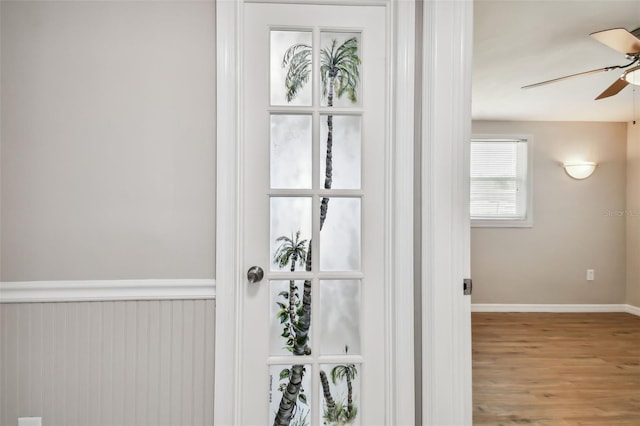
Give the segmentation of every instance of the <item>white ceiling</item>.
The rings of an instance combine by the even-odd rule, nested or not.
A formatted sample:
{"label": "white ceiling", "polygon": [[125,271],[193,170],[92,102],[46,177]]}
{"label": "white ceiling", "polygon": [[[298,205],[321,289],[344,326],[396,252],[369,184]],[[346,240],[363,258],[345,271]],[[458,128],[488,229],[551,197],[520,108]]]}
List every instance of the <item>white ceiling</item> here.
{"label": "white ceiling", "polygon": [[597,101],[593,100],[622,74],[622,70],[614,70],[580,77],[530,89],[522,90],[522,86],[581,72],[629,62],[622,54],[602,44],[589,36],[592,32],[621,27],[631,31],[640,27],[640,0],[629,1],[607,0],[590,1],[586,0],[539,0],[535,1],[515,0],[474,0],[474,47],[472,113],[474,119],[489,120],[590,121],[629,121],[640,118],[640,86],[629,85],[615,96]]}

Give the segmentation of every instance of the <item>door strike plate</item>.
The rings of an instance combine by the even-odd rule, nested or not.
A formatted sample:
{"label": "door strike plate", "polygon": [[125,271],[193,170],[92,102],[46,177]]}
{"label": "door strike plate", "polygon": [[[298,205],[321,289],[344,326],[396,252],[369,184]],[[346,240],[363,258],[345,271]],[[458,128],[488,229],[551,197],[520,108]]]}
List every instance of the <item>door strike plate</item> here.
{"label": "door strike plate", "polygon": [[463,294],[466,295],[471,295],[472,293],[472,279],[468,278],[464,279],[463,280]]}

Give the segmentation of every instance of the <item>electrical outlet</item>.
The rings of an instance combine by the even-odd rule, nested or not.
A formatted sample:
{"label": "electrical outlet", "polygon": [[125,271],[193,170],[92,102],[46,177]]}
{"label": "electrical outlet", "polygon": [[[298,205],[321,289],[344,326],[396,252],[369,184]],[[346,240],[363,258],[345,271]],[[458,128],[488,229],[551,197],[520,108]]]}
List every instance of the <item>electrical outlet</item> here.
{"label": "electrical outlet", "polygon": [[42,426],[42,418],[40,417],[22,417],[18,418],[18,426]]}
{"label": "electrical outlet", "polygon": [[593,281],[595,279],[594,276],[594,270],[592,269],[588,269],[586,273],[586,279],[589,281]]}

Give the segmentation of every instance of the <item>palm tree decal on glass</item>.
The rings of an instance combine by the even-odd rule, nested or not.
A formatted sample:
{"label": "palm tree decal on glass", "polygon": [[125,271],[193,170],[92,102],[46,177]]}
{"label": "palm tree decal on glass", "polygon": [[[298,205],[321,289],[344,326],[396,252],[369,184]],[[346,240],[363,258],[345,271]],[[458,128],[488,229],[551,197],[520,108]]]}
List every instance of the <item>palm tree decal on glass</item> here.
{"label": "palm tree decal on glass", "polygon": [[[332,39],[330,46],[320,49],[320,72],[322,87],[322,96],[327,102],[326,107],[334,107],[334,98],[341,98],[345,95],[353,103],[357,102],[357,89],[359,81],[359,66],[361,62],[358,53],[358,41],[357,37],[351,37],[339,45],[337,39]],[[282,66],[287,69],[285,84],[287,89],[286,99],[290,102],[309,79],[311,71],[311,46],[304,44],[297,44],[290,47],[285,53]],[[333,173],[333,114],[328,114],[327,119],[327,130],[324,189],[331,189]],[[321,204],[320,229],[322,229],[327,214],[329,198],[323,197]]]}
{"label": "palm tree decal on glass", "polygon": [[[279,296],[285,299],[285,303],[281,302],[277,302],[280,309],[277,314],[277,316],[283,326],[283,331],[281,336],[286,339],[286,343],[285,347],[289,352],[294,352],[297,330],[301,327],[300,316],[304,314],[305,308],[301,302],[295,280],[291,279],[289,282],[289,291],[280,292]],[[295,238],[292,234],[291,238],[284,236],[277,238],[276,242],[280,244],[276,250],[274,257],[274,263],[283,268],[290,264],[290,271],[295,272],[296,263],[304,267],[307,251],[306,245],[307,240],[300,240],[300,231],[296,231]],[[300,342],[304,345],[306,342]]]}
{"label": "palm tree decal on glass", "polygon": [[[341,42],[334,37],[319,53],[320,63],[321,93],[327,107],[333,107],[335,100],[344,97],[353,103],[357,102],[357,90],[360,77],[359,72],[360,58],[358,54],[358,37],[349,37]],[[285,346],[295,356],[310,355],[309,336],[311,318],[312,280],[305,280],[303,286],[303,295],[301,304],[294,281],[290,280],[289,292],[283,291],[279,295],[284,301],[278,302],[279,310],[277,316],[283,326],[282,336],[285,340]],[[295,43],[285,51],[281,66],[286,70],[285,81],[287,103],[291,102],[308,82],[312,72],[313,47],[304,43]],[[303,378],[306,370],[303,364],[294,364],[287,372],[281,371],[281,379],[285,378],[289,381],[280,385],[282,395],[273,426],[282,426],[299,423],[300,419],[293,419],[298,402],[307,403],[300,398]],[[306,271],[312,271],[312,241],[300,240],[299,232],[290,238],[282,236],[275,241],[280,244],[273,259],[282,268],[289,266],[291,271],[295,270],[296,262],[304,266]],[[333,157],[334,119],[333,114],[326,114],[327,134],[326,139],[324,189],[331,189],[333,180]],[[352,369],[336,369],[335,379],[332,369],[332,381],[345,379],[349,385],[357,372],[354,364]],[[350,391],[346,409],[340,411],[346,422],[351,422],[357,413]],[[330,197],[323,197],[320,204],[320,232],[326,220]],[[326,373],[321,372],[321,377],[326,381]]]}
{"label": "palm tree decal on glass", "polygon": [[[336,389],[337,400],[333,397],[327,376],[324,370],[320,369],[320,378],[324,400],[323,409],[323,414],[324,424],[334,426],[351,424],[355,421],[357,414],[357,407],[354,402],[353,387],[353,381],[357,378],[358,372],[356,365],[351,363],[336,365],[330,370],[332,384],[337,388],[343,388],[346,382],[346,402],[344,393]],[[348,347],[345,347],[345,355],[348,351]]]}

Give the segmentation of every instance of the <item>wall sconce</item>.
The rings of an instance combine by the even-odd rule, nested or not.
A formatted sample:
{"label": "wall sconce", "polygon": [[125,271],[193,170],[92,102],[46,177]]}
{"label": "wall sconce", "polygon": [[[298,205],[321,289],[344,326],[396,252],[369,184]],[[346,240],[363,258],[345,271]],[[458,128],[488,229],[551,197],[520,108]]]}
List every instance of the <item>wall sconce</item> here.
{"label": "wall sconce", "polygon": [[585,179],[592,175],[597,165],[597,164],[593,162],[588,162],[583,161],[579,162],[564,162],[563,166],[567,174],[571,177],[578,180]]}

